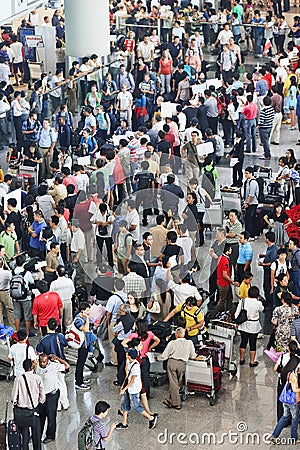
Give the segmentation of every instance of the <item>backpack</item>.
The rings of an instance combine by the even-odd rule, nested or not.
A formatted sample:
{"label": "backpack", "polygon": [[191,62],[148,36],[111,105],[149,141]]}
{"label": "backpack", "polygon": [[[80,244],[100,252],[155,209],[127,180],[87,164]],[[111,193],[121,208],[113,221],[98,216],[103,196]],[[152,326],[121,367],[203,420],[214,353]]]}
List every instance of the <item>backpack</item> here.
{"label": "backpack", "polygon": [[[263,203],[265,198],[264,193],[264,188],[265,182],[263,178],[259,177],[255,179],[254,178],[250,179],[249,183],[249,187],[252,180],[254,180],[257,182],[258,186],[258,192],[257,199],[259,203]],[[246,184],[245,182],[244,189],[244,199],[246,196]]]}
{"label": "backpack", "polygon": [[[202,179],[202,188],[212,197],[210,198],[214,198],[215,194],[215,181],[214,176],[211,169],[211,171],[206,170],[206,168],[204,168],[204,171]],[[205,199],[205,206],[208,207],[209,203],[207,199]]]}
{"label": "backpack", "polygon": [[13,274],[13,275],[10,282],[10,296],[15,300],[25,300],[29,294],[30,292],[26,284],[24,277],[26,273],[26,271],[23,272],[18,274]]}
{"label": "backpack", "polygon": [[185,317],[187,315],[191,317],[196,321],[194,322],[198,323],[197,317],[198,315],[201,311],[201,307],[197,308],[197,310],[193,313],[195,314],[191,314],[189,313],[185,310],[183,309],[186,307],[186,303],[184,303],[181,308],[181,313],[182,311]]}
{"label": "backpack", "polygon": [[100,449],[102,450],[103,449],[101,441],[102,437],[100,433],[100,438],[98,442],[95,447],[94,436],[94,430],[95,422],[92,422],[90,418],[85,422],[85,423],[81,429],[78,434],[78,450],[91,450],[95,448],[98,448],[100,442]]}

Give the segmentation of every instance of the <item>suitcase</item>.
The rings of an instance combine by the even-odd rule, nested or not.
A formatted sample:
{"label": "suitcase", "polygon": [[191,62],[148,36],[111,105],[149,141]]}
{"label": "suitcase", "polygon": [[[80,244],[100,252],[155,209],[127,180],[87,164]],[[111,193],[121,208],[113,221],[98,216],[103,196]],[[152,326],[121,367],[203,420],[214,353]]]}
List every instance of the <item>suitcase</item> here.
{"label": "suitcase", "polygon": [[6,450],[6,422],[2,422],[1,424],[0,422],[0,450]]}
{"label": "suitcase", "polygon": [[167,343],[167,337],[171,335],[171,326],[168,322],[156,321],[154,322],[149,324],[148,329],[148,330],[153,332],[153,334],[159,338],[160,342],[158,346],[156,347],[156,351],[160,353],[163,352],[166,347]]}
{"label": "suitcase", "polygon": [[[188,391],[192,392],[209,393],[211,392],[211,387],[203,384],[199,384],[191,382],[187,382]],[[221,388],[221,368],[219,367],[214,366],[213,369],[214,388],[217,393]]]}
{"label": "suitcase", "polygon": [[13,420],[8,421],[7,430],[8,446],[9,450],[17,450],[21,449],[21,435],[19,431],[19,429],[16,425]]}
{"label": "suitcase", "polygon": [[259,177],[269,179],[273,178],[272,177],[272,169],[267,167],[257,166],[259,165],[254,165],[254,176],[255,178]]}
{"label": "suitcase", "polygon": [[221,372],[221,368],[216,366],[213,366],[213,371],[214,385],[215,391],[219,391],[221,388],[221,376],[222,376]]}
{"label": "suitcase", "polygon": [[212,356],[213,366],[219,367],[222,369],[224,368],[225,360],[225,351],[226,345],[223,343],[212,340],[205,341],[205,342],[203,347],[196,346],[196,352],[198,356],[207,356],[211,355]]}
{"label": "suitcase", "polygon": [[214,199],[214,204],[212,205],[207,209],[206,210],[204,215],[203,220],[204,227],[221,227],[223,224],[223,204],[221,199]]}
{"label": "suitcase", "polygon": [[267,204],[283,203],[282,202],[282,197],[279,195],[277,195],[267,194],[264,199],[264,203]]}

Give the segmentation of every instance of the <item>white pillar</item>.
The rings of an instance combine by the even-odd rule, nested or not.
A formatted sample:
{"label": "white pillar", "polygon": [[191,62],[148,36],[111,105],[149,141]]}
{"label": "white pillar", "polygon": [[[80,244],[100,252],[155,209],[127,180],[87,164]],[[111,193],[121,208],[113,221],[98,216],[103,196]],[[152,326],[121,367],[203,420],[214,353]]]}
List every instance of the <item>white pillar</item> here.
{"label": "white pillar", "polygon": [[110,54],[110,38],[109,15],[109,0],[64,0],[64,6],[66,21],[66,52],[67,56],[74,56],[79,55],[80,57],[89,56],[94,53],[100,57]]}

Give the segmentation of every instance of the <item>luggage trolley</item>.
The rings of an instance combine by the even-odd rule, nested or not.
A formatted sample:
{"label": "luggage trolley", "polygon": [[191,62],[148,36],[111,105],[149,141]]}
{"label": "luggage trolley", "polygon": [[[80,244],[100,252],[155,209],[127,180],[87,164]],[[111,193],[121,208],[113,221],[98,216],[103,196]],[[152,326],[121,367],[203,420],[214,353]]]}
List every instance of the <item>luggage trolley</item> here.
{"label": "luggage trolley", "polygon": [[232,376],[235,376],[237,373],[237,367],[236,363],[232,360],[233,358],[233,343],[236,332],[236,325],[231,323],[218,320],[212,320],[209,325],[208,331],[211,338],[215,339],[225,344],[225,367]]}
{"label": "luggage trolley", "polygon": [[212,205],[207,209],[206,210],[203,218],[203,222],[204,228],[222,227],[223,223],[223,206],[222,199],[214,199],[214,204]]}
{"label": "luggage trolley", "polygon": [[223,211],[228,212],[232,209],[236,209],[241,215],[242,213],[242,200],[241,189],[239,188],[227,188],[225,187],[220,189],[221,197],[223,205]]}
{"label": "luggage trolley", "polygon": [[200,360],[188,360],[186,364],[185,381],[183,388],[181,392],[181,397],[182,401],[186,400],[189,393],[194,392],[207,394],[211,406],[215,405],[216,401],[216,393],[214,385],[214,376],[213,369],[212,356],[210,355],[206,357],[202,356]]}
{"label": "luggage trolley", "polygon": [[10,344],[10,338],[14,332],[13,328],[11,327],[0,324],[0,377],[4,377],[8,382],[12,380],[14,376],[14,371],[13,362],[8,362],[8,356],[10,352],[11,345]]}

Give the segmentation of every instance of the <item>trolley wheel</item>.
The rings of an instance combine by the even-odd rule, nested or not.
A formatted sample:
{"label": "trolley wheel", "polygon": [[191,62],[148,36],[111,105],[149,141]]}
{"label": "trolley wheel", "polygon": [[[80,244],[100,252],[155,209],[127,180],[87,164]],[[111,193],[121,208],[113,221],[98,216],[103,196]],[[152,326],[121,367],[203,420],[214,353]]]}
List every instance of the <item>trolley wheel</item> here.
{"label": "trolley wheel", "polygon": [[210,398],[210,406],[214,406],[216,402],[216,396],[214,393]]}
{"label": "trolley wheel", "polygon": [[12,381],[14,377],[13,373],[9,373],[6,377],[6,381],[8,382]]}
{"label": "trolley wheel", "polygon": [[182,401],[186,401],[187,399],[187,394],[185,390],[183,391],[182,391],[181,395],[181,399]]}
{"label": "trolley wheel", "polygon": [[152,385],[153,387],[157,387],[158,385],[158,379],[154,378],[152,380]]}

